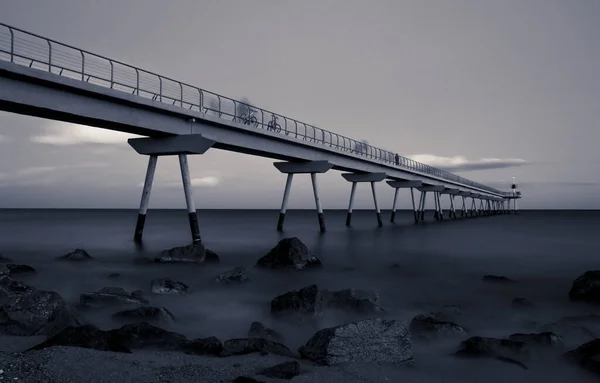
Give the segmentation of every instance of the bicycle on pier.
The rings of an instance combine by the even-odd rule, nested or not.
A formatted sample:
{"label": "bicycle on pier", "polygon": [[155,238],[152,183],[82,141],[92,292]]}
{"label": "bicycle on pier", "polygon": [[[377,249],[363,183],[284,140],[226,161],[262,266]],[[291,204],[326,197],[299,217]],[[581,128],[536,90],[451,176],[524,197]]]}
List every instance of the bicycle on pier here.
{"label": "bicycle on pier", "polygon": [[277,123],[278,117],[274,114],[272,114],[272,118],[271,121],[269,121],[267,125],[267,129],[272,131],[276,133],[280,133],[281,131],[281,126]]}
{"label": "bicycle on pier", "polygon": [[258,111],[254,109],[250,108],[248,108],[248,113],[244,113],[240,116],[240,120],[241,118],[243,124],[248,125],[254,125],[254,127],[257,127],[259,123],[254,113],[257,113]]}

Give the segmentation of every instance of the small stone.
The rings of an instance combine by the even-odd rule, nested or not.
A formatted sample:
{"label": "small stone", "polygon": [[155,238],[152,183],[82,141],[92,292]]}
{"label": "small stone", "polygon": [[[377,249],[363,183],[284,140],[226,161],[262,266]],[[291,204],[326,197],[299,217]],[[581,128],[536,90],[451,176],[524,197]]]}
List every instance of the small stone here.
{"label": "small stone", "polygon": [[300,270],[322,266],[320,260],[310,252],[305,244],[301,242],[298,238],[294,237],[290,238],[285,238],[279,241],[277,245],[273,248],[264,256],[259,259],[256,264],[257,267],[276,269],[293,269]]}
{"label": "small stone", "polygon": [[235,283],[239,283],[248,282],[249,278],[246,273],[246,269],[242,267],[237,267],[225,272],[216,277],[215,280],[217,283],[226,284]]}
{"label": "small stone", "polygon": [[542,332],[544,333],[521,334],[519,333],[510,335],[508,339],[515,341],[523,342],[529,346],[539,347],[546,348],[561,348],[564,344],[562,337],[556,335],[550,332]]}
{"label": "small stone", "polygon": [[273,341],[275,342],[284,343],[284,338],[281,334],[276,331],[266,327],[262,323],[254,321],[251,325],[248,331],[248,338],[261,338]]}
{"label": "small stone", "polygon": [[465,337],[468,335],[466,330],[462,327],[452,322],[442,320],[434,314],[422,314],[414,317],[410,324],[410,330],[414,337],[423,340],[429,340],[441,337]]}
{"label": "small stone", "polygon": [[80,295],[80,306],[84,308],[99,308],[118,305],[137,305],[148,304],[149,302],[141,297],[139,294],[128,293],[125,289],[118,287],[106,287],[96,292],[84,293]]}
{"label": "small stone", "polygon": [[528,353],[525,342],[506,339],[500,339],[485,337],[472,337],[462,342],[461,342],[459,351],[456,354],[460,356],[481,357],[487,357],[515,359],[518,360],[528,356]]}
{"label": "small stone", "polygon": [[323,293],[323,298],[326,302],[327,307],[346,310],[349,310],[362,313],[375,313],[385,311],[378,305],[379,296],[376,292],[351,288],[331,292],[324,290]]}
{"label": "small stone", "polygon": [[178,281],[174,281],[168,278],[158,278],[160,279],[155,279],[151,281],[151,289],[153,293],[158,294],[179,293],[188,292],[189,287],[183,283]]}
{"label": "small stone", "polygon": [[279,379],[291,379],[296,376],[300,374],[300,364],[296,361],[289,361],[270,367],[258,372],[258,375],[262,375],[267,377]]}
{"label": "small stone", "polygon": [[302,320],[320,315],[325,304],[321,291],[315,283],[299,290],[295,290],[276,297],[271,302],[271,313],[279,318],[284,316],[302,321]]}
{"label": "small stone", "polygon": [[160,263],[202,263],[205,261],[206,251],[205,247],[200,243],[194,243],[189,245],[177,247],[172,248],[161,252],[160,256],[153,261]]}
{"label": "small stone", "polygon": [[515,280],[508,278],[504,276],[490,275],[486,275],[484,276],[483,276],[482,280],[486,282],[505,283],[512,283],[516,282]]}
{"label": "small stone", "polygon": [[59,257],[60,260],[77,261],[83,261],[92,260],[93,258],[85,250],[81,249],[75,249],[74,251]]}

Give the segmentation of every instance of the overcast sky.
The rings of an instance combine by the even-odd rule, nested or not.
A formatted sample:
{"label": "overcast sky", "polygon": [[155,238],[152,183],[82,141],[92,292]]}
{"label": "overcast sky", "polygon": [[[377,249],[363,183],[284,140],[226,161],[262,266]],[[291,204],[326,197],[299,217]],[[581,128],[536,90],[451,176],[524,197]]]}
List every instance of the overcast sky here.
{"label": "overcast sky", "polygon": [[[317,0],[295,1],[270,0],[103,0],[0,0],[1,22],[236,98],[246,97],[254,104],[437,166],[443,166],[469,179],[507,189],[514,174],[523,191],[522,208],[600,208],[600,128],[600,75],[600,2],[595,0],[506,0],[400,1]],[[127,135],[86,127],[0,112],[0,207],[58,207],[137,208],[148,158],[136,154],[126,143]],[[197,208],[279,208],[286,178],[273,167],[272,160],[211,149],[205,155],[189,158]],[[160,158],[149,207],[186,208],[176,158]],[[351,186],[335,170],[319,177],[323,208],[346,208]],[[295,177],[289,208],[309,208],[314,206],[309,176]],[[372,208],[369,187],[360,185],[357,195],[356,208]],[[382,208],[391,208],[392,188],[380,183],[378,191]],[[401,207],[409,207],[408,193],[403,193]],[[485,170],[489,162],[506,167]]]}

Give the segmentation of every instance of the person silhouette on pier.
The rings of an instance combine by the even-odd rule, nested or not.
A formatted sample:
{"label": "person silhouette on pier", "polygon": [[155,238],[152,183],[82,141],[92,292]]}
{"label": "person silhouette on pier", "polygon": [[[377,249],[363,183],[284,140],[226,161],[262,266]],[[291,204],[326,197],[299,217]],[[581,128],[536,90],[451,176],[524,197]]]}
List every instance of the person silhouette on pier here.
{"label": "person silhouette on pier", "polygon": [[399,160],[399,156],[396,152],[395,157],[395,163],[398,167],[399,166],[400,158]]}

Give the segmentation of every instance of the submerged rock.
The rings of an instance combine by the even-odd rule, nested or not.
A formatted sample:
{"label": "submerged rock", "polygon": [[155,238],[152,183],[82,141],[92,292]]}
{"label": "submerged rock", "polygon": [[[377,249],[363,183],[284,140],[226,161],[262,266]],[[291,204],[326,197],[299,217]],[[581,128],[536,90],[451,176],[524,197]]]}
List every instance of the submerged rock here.
{"label": "submerged rock", "polygon": [[520,309],[527,309],[535,307],[535,304],[531,301],[525,298],[514,298],[511,304],[513,308]]}
{"label": "submerged rock", "polygon": [[129,349],[121,343],[121,341],[110,332],[101,330],[91,325],[83,325],[85,326],[69,327],[64,329],[56,335],[37,345],[26,351],[40,350],[48,347],[61,346],[68,346],[94,349],[103,351],[107,351],[131,353]]}
{"label": "submerged rock", "polygon": [[214,337],[202,338],[198,338],[187,342],[182,346],[182,350],[187,354],[196,355],[211,355],[220,356],[223,351],[223,346],[220,340],[213,336]]}
{"label": "submerged rock", "polygon": [[216,283],[226,284],[248,282],[249,278],[246,273],[246,269],[242,267],[237,267],[233,269],[220,274],[215,279]]}
{"label": "submerged rock", "polygon": [[112,273],[107,276],[110,278],[117,278],[121,276],[121,274],[119,273]]}
{"label": "submerged rock", "polygon": [[115,313],[111,318],[122,321],[137,322],[149,322],[163,324],[171,324],[175,319],[174,315],[170,311],[165,308],[152,307],[148,306],[143,306],[134,309],[126,310]]}
{"label": "submerged rock", "polygon": [[284,316],[298,320],[314,317],[320,315],[325,304],[322,294],[317,285],[313,284],[299,290],[295,290],[276,297],[271,302],[271,313],[279,318]]}
{"label": "submerged rock", "polygon": [[9,271],[11,276],[13,275],[31,273],[36,273],[36,269],[28,265],[8,264],[7,263],[6,267]]}
{"label": "submerged rock", "polygon": [[266,382],[262,381],[255,379],[251,377],[241,376],[240,376],[231,381],[234,383],[264,383]]}
{"label": "submerged rock", "polygon": [[317,332],[308,341],[305,346],[300,347],[299,352],[303,357],[324,365],[342,364],[355,362],[412,363],[413,358],[410,333],[406,325],[396,320],[370,319],[324,329]]}
{"label": "submerged rock", "polygon": [[437,314],[422,314],[414,317],[411,322],[409,328],[413,337],[422,340],[430,340],[441,337],[465,337],[468,335],[466,330],[462,327],[452,322],[442,320]]}
{"label": "submerged rock", "polygon": [[509,340],[524,342],[528,346],[534,347],[549,348],[561,348],[564,344],[562,337],[556,335],[550,332],[544,332],[542,333],[521,334],[519,333],[510,335]]}
{"label": "submerged rock", "polygon": [[251,325],[248,331],[248,338],[261,338],[269,340],[280,343],[284,343],[284,337],[278,332],[267,327],[263,324],[255,321]]}
{"label": "submerged rock", "polygon": [[354,311],[362,313],[376,313],[386,311],[378,305],[379,296],[376,292],[351,288],[331,292],[324,290],[322,295],[327,307]]}
{"label": "submerged rock", "polygon": [[579,347],[566,353],[565,355],[566,359],[578,364],[582,367],[588,370],[593,372],[600,373],[600,339],[596,339],[582,345]]}
{"label": "submerged rock", "polygon": [[24,336],[41,335],[53,335],[65,328],[77,322],[63,298],[57,292],[38,290],[3,275],[0,279],[0,331],[8,334]]}
{"label": "submerged rock", "polygon": [[583,315],[583,316],[564,317],[558,321],[540,326],[538,326],[538,330],[545,332],[551,332],[562,337],[567,345],[568,346],[573,346],[588,342],[598,337],[597,333],[591,329],[600,328],[600,316],[594,315]]}
{"label": "submerged rock", "polygon": [[574,281],[571,289],[569,295],[570,300],[575,301],[582,301],[587,302],[600,303],[600,270],[595,270],[591,271],[588,271],[576,279]]}
{"label": "submerged rock", "polygon": [[206,249],[205,252],[205,256],[204,263],[212,263],[216,264],[220,263],[220,259],[218,255],[213,251],[209,249]]}
{"label": "submerged rock", "polygon": [[484,337],[472,337],[460,343],[460,350],[455,353],[459,356],[470,357],[487,357],[513,359],[519,361],[529,356],[525,341],[524,342],[513,340]]}
{"label": "submerged rock", "polygon": [[517,280],[511,279],[505,276],[489,275],[484,275],[482,279],[482,280],[486,282],[500,283],[504,284],[517,282],[515,281]]}
{"label": "submerged rock", "polygon": [[163,250],[158,258],[155,258],[154,262],[165,263],[204,263],[206,255],[206,250],[204,246],[200,243],[194,243],[189,245],[177,247],[172,248],[167,250]]}
{"label": "submerged rock", "polygon": [[293,357],[294,355],[288,347],[280,343],[261,338],[240,338],[238,339],[234,339],[228,340],[223,343],[223,356],[242,355],[259,352],[260,353],[269,353],[273,354]]}
{"label": "submerged rock", "polygon": [[9,276],[10,274],[10,270],[4,265],[0,265],[0,277]]}
{"label": "submerged rock", "polygon": [[322,265],[319,259],[311,253],[305,244],[300,241],[296,236],[291,238],[285,238],[279,241],[277,245],[273,248],[264,256],[257,261],[256,266],[259,267],[274,269],[293,269],[300,270],[308,268],[319,267]]}
{"label": "submerged rock", "polygon": [[182,282],[172,280],[168,278],[158,278],[160,279],[155,279],[151,281],[151,289],[154,294],[159,294],[182,293],[187,292],[189,288],[187,285]]}
{"label": "submerged rock", "polygon": [[291,379],[296,376],[300,374],[300,364],[296,361],[290,361],[281,363],[271,367],[261,370],[256,374],[277,379]]}
{"label": "submerged rock", "polygon": [[4,256],[3,254],[0,254],[0,263],[7,263],[12,262],[12,259],[9,258]]}
{"label": "submerged rock", "polygon": [[66,254],[58,258],[58,259],[62,260],[75,261],[84,261],[91,260],[94,258],[88,254],[85,250],[81,249],[75,249],[74,251]]}
{"label": "submerged rock", "polygon": [[106,287],[96,292],[84,293],[80,295],[80,306],[83,308],[101,308],[109,306],[126,305],[139,305],[148,304],[149,302],[142,297],[138,292],[128,293],[125,289],[118,287]]}
{"label": "submerged rock", "polygon": [[154,349],[171,350],[180,349],[187,343],[187,339],[183,335],[168,331],[145,322],[131,324],[127,324],[118,329],[109,331],[127,347],[131,349],[149,348]]}

